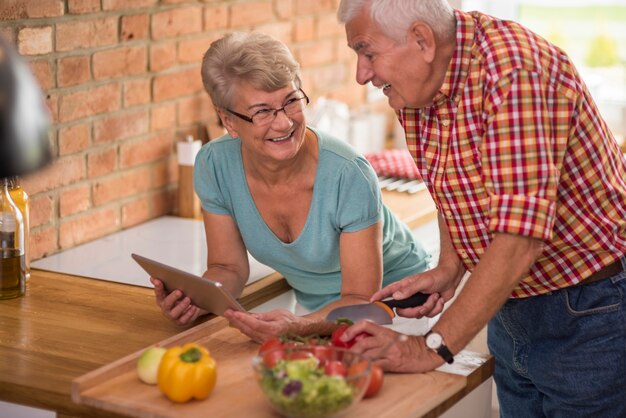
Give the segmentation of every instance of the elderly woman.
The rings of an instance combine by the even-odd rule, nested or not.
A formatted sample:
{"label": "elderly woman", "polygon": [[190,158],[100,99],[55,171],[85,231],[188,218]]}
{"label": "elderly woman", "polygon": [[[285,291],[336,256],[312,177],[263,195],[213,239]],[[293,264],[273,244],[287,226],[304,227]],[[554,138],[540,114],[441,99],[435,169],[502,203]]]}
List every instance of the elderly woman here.
{"label": "elderly woman", "polygon": [[[195,190],[201,199],[208,251],[206,277],[219,281],[235,296],[240,295],[249,277],[248,251],[258,260],[281,273],[295,291],[296,301],[311,313],[299,317],[286,309],[257,314],[226,311],[225,317],[245,334],[258,341],[286,333],[302,335],[331,333],[334,325],[323,319],[330,310],[339,306],[366,302],[381,286],[425,270],[430,258],[408,230],[382,203],[376,175],[366,160],[345,143],[306,125],[304,110],[310,100],[301,86],[299,66],[286,46],[272,37],[258,33],[232,33],[214,42],[204,56],[202,67],[203,83],[228,134],[205,145],[197,155],[194,177]],[[180,324],[188,324],[204,312],[177,289],[167,296],[159,280],[153,280],[158,303],[166,316]]]}

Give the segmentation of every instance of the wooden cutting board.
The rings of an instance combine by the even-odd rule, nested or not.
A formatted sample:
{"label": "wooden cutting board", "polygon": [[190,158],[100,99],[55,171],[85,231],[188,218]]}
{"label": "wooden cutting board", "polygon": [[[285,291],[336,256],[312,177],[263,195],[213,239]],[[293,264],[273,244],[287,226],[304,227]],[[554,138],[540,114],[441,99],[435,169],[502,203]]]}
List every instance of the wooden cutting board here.
{"label": "wooden cutting board", "polygon": [[[251,362],[259,346],[237,330],[228,327],[227,321],[222,318],[216,318],[156,344],[165,347],[180,345],[186,342],[196,342],[208,348],[217,363],[217,384],[211,395],[205,400],[178,404],[171,402],[154,386],[145,384],[140,381],[135,370],[136,362],[142,350],[84,375],[74,380],[72,386],[72,398],[74,402],[88,405],[108,411],[141,418],[232,417],[277,417],[263,395],[254,377]],[[436,371],[423,374],[386,374],[382,390],[376,397],[363,400],[351,411],[350,416],[369,417],[405,417],[438,416],[489,377],[494,369],[491,357],[479,355],[476,369],[466,377]]]}

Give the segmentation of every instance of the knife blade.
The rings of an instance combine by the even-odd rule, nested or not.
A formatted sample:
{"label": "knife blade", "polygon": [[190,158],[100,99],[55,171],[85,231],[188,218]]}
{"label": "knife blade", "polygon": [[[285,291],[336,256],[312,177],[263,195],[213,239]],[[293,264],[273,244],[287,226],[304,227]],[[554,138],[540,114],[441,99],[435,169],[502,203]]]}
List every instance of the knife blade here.
{"label": "knife blade", "polygon": [[347,318],[354,322],[364,319],[369,320],[378,324],[391,324],[392,320],[395,316],[394,308],[407,308],[420,306],[424,304],[430,295],[418,292],[408,298],[399,300],[391,299],[377,301],[370,303],[351,305],[338,307],[329,312],[325,320],[334,321],[340,318]]}

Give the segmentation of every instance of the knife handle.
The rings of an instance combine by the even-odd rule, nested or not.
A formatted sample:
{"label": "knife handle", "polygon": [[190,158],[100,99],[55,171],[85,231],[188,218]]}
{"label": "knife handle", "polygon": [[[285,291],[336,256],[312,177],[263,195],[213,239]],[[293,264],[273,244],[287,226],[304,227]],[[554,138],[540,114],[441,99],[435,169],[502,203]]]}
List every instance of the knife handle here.
{"label": "knife handle", "polygon": [[425,294],[425,293],[418,292],[405,299],[398,300],[392,299],[379,301],[385,304],[391,308],[408,308],[420,306],[424,304],[431,294]]}

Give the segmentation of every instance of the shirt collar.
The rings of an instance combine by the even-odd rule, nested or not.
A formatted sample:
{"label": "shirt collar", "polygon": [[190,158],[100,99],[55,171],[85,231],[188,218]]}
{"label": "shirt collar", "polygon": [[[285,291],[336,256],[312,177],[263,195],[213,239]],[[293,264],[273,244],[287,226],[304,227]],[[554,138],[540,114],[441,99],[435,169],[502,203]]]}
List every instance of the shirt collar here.
{"label": "shirt collar", "polygon": [[448,67],[443,83],[438,92],[433,99],[433,103],[438,103],[447,98],[457,101],[464,86],[468,74],[474,40],[475,23],[472,16],[459,10],[455,10],[456,26],[456,47]]}

